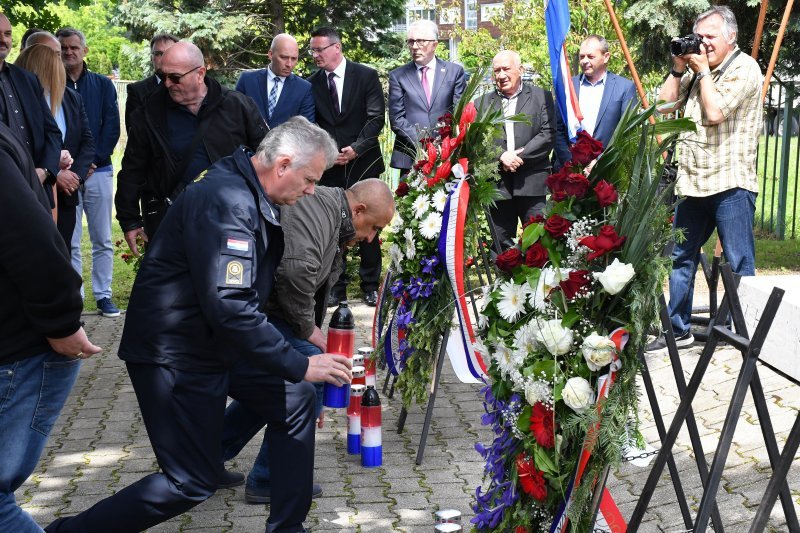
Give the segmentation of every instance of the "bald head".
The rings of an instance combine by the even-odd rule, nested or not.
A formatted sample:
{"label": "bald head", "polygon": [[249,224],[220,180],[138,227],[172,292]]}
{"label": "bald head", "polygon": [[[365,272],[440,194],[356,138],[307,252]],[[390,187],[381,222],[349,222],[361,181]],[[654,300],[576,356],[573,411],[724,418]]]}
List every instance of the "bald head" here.
{"label": "bald head", "polygon": [[59,53],[61,52],[61,45],[56,37],[48,32],[37,32],[32,34],[25,40],[25,48],[38,44],[42,44]]}
{"label": "bald head", "polygon": [[163,56],[163,63],[178,66],[191,68],[204,66],[204,58],[201,50],[195,45],[187,41],[181,41],[176,43],[167,50],[165,52]]}
{"label": "bald head", "polygon": [[354,228],[356,232],[355,238],[347,243],[349,247],[359,241],[366,241],[371,242],[390,221],[394,215],[395,206],[392,191],[386,183],[376,178],[369,178],[358,182],[345,191],[351,211]]}
{"label": "bald head", "polygon": [[175,103],[185,106],[193,113],[197,113],[207,92],[207,88],[204,80],[206,71],[203,54],[197,46],[186,41],[180,41],[167,49],[162,57],[161,66],[162,78],[171,98]]}
{"label": "bald head", "polygon": [[0,66],[2,66],[11,49],[12,43],[12,28],[9,19],[0,11]]}
{"label": "bald head", "polygon": [[299,49],[298,44],[295,38],[288,34],[282,33],[274,37],[267,55],[270,60],[270,70],[277,76],[285,78],[291,75],[299,59]]}

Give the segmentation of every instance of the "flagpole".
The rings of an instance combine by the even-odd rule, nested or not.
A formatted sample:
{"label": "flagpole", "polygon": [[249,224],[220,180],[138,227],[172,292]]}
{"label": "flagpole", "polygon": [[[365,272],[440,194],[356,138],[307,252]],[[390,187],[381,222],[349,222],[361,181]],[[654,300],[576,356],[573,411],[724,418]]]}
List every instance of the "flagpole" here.
{"label": "flagpole", "polygon": [[[649,103],[647,97],[635,66],[623,33],[610,0],[604,0],[605,5],[610,17],[614,29],[619,41],[633,80],[642,103],[643,108],[649,108]],[[651,124],[655,124],[655,119],[653,115],[648,118]]]}
{"label": "flagpole", "polygon": [[758,59],[760,44],[762,38],[763,28],[764,24],[769,0],[762,0],[753,45],[751,55],[754,59]]}
{"label": "flagpole", "polygon": [[785,9],[780,28],[773,48],[773,52],[766,72],[762,89],[762,100],[765,98],[775,66],[782,43],[783,38],[788,22],[794,0],[788,0]]}

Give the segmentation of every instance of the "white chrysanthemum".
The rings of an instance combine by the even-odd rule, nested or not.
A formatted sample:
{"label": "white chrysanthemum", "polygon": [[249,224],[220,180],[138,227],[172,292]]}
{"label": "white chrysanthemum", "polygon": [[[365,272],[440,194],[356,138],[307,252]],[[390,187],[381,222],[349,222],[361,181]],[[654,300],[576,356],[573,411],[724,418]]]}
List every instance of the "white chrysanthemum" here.
{"label": "white chrysanthemum", "polygon": [[498,311],[505,320],[512,322],[521,316],[524,311],[529,289],[526,285],[517,285],[510,281],[503,283],[500,287],[500,299],[497,304]]}
{"label": "white chrysanthemum", "polygon": [[529,302],[534,309],[541,311],[545,311],[547,307],[546,299],[552,289],[559,286],[560,281],[569,277],[569,269],[556,269],[547,267],[541,270],[540,275],[536,289],[530,291]]}
{"label": "white chrysanthemum", "polygon": [[495,360],[499,369],[503,375],[507,375],[516,368],[515,360],[512,352],[504,343],[500,342],[493,346],[492,358]]}
{"label": "white chrysanthemum", "polygon": [[539,324],[540,328],[538,335],[538,339],[552,355],[563,355],[569,353],[573,339],[573,330],[563,327],[560,319],[543,321]]}
{"label": "white chrysanthemum", "polygon": [[446,205],[448,199],[448,195],[446,191],[442,189],[438,189],[434,194],[432,200],[433,205],[437,212],[443,212]]}
{"label": "white chrysanthemum", "polygon": [[432,239],[438,237],[442,224],[442,216],[438,213],[430,212],[420,224],[420,232],[425,239]]}
{"label": "white chrysanthemum", "polygon": [[395,272],[399,274],[403,273],[401,262],[404,256],[403,252],[400,246],[396,243],[392,243],[390,247],[389,252],[393,267],[392,267]]}
{"label": "white chrysanthemum", "polygon": [[538,402],[548,404],[552,402],[552,388],[549,383],[540,379],[529,378],[525,381],[524,388],[525,396],[527,401],[531,406]]}
{"label": "white chrysanthemum", "polygon": [[539,347],[539,343],[536,337],[537,336],[538,328],[535,321],[531,321],[516,331],[514,336],[515,342],[515,346],[523,353],[527,355],[534,352]]}
{"label": "white chrysanthemum", "polygon": [[424,178],[420,176],[416,178],[411,182],[411,187],[415,189],[422,189],[427,188],[427,183],[425,178],[424,180]]}
{"label": "white chrysanthemum", "polygon": [[488,325],[488,318],[483,312],[479,312],[478,317],[478,327],[479,329],[483,329],[487,327]]}
{"label": "white chrysanthemum", "polygon": [[421,219],[425,213],[429,211],[431,199],[429,195],[425,194],[419,194],[412,204],[412,209],[413,209],[415,218]]}
{"label": "white chrysanthemum", "polygon": [[404,237],[406,244],[406,249],[405,254],[406,258],[410,260],[415,258],[416,252],[414,236],[413,232],[411,228],[406,228],[404,232]]}
{"label": "white chrysanthemum", "polygon": [[390,224],[389,229],[391,233],[396,234],[400,233],[404,228],[405,221],[402,218],[399,213],[399,211],[395,211],[395,213],[392,219]]}

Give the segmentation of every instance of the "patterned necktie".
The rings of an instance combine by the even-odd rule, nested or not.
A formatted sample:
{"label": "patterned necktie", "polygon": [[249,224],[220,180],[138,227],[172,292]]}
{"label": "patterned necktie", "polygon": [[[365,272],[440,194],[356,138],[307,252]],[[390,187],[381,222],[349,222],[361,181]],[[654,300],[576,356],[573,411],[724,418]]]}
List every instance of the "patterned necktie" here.
{"label": "patterned necktie", "polygon": [[335,82],[335,73],[331,72],[328,75],[329,90],[332,101],[333,108],[336,115],[340,114],[340,108],[337,88]]}
{"label": "patterned necktie", "polygon": [[424,66],[420,68],[421,74],[421,83],[425,94],[428,106],[430,106],[431,100],[431,91],[427,76],[428,66]]}
{"label": "patterned necktie", "polygon": [[273,79],[273,85],[269,93],[268,98],[268,114],[271,119],[272,116],[277,103],[278,95],[278,89],[281,82],[280,78],[276,76]]}

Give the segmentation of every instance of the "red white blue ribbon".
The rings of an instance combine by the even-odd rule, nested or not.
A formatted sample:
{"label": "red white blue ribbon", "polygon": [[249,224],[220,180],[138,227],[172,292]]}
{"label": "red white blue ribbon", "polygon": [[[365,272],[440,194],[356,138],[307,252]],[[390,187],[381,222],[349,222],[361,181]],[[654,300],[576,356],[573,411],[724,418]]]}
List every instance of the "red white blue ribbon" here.
{"label": "red white blue ribbon", "polygon": [[464,283],[464,229],[470,190],[462,167],[458,164],[452,169],[457,178],[444,209],[442,226],[438,245],[440,259],[445,268],[453,290],[456,314],[458,319],[457,335],[451,335],[448,341],[447,352],[456,375],[462,383],[478,383],[487,380],[487,369],[482,356],[474,349],[475,337],[465,298]]}
{"label": "red white blue ribbon", "polygon": [[381,336],[385,319],[384,301],[389,290],[389,287],[392,276],[392,271],[389,267],[378,292],[375,311],[373,319],[372,330],[372,347],[375,348]]}
{"label": "red white blue ribbon", "polygon": [[389,370],[393,375],[399,375],[403,368],[402,355],[399,348],[400,341],[405,337],[405,331],[398,328],[396,322],[396,315],[390,320],[384,343],[384,351],[386,363]]}
{"label": "red white blue ribbon", "polygon": [[[624,328],[617,328],[609,336],[616,346],[617,351],[610,365],[608,374],[601,376],[598,380],[597,409],[599,417],[602,412],[601,399],[607,397],[610,389],[616,379],[616,375],[621,366],[619,355],[624,348],[629,338],[629,333]],[[613,533],[624,533],[627,529],[627,525],[608,489],[604,487],[595,528]],[[565,533],[568,522],[567,515],[573,499],[573,488],[580,484],[587,464],[591,456],[591,450],[584,447],[573,479],[567,487],[565,498],[550,528],[550,533]],[[599,422],[588,432],[596,432],[599,428],[600,423]]]}

